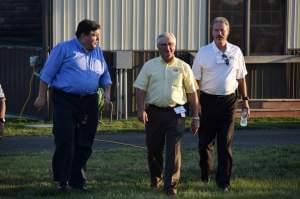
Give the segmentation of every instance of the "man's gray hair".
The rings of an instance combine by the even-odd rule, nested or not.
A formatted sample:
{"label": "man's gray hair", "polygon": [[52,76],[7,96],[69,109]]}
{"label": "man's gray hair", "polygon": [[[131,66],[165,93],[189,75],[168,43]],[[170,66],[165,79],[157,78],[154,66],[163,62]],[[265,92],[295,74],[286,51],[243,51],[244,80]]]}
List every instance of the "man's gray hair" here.
{"label": "man's gray hair", "polygon": [[158,44],[160,44],[162,39],[164,38],[168,38],[168,37],[172,39],[173,40],[175,45],[176,45],[176,38],[172,32],[165,32],[157,36],[156,42],[158,46]]}
{"label": "man's gray hair", "polygon": [[214,19],[212,23],[212,26],[217,23],[223,23],[228,26],[228,29],[230,27],[229,20],[228,22],[227,18],[223,17],[218,17],[214,18]]}

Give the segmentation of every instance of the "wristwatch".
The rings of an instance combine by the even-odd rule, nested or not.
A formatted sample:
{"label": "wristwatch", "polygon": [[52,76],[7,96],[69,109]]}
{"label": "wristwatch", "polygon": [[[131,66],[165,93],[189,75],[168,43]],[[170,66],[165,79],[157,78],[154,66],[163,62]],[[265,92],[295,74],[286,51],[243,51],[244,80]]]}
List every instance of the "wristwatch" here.
{"label": "wristwatch", "polygon": [[242,97],[243,102],[244,101],[249,100],[249,97],[247,96],[243,96],[245,97]]}
{"label": "wristwatch", "polygon": [[5,123],[5,118],[0,118],[0,123]]}

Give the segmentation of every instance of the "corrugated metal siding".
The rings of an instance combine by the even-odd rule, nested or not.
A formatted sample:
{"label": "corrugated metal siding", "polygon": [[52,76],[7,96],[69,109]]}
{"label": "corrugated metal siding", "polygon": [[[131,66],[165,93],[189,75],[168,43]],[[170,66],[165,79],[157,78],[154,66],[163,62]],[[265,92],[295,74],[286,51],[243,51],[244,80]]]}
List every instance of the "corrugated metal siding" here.
{"label": "corrugated metal siding", "polygon": [[46,117],[46,110],[43,109],[41,112],[37,112],[35,108],[33,107],[33,103],[37,95],[38,91],[39,79],[36,77],[33,78],[32,84],[30,84],[30,80],[33,72],[33,68],[29,66],[29,57],[35,55],[41,55],[42,51],[42,48],[24,47],[0,46],[0,82],[4,90],[7,100],[7,112],[15,115],[19,115],[26,100],[29,95],[31,89],[31,94],[23,115],[27,115],[44,118]]}
{"label": "corrugated metal siding", "polygon": [[[250,98],[263,99],[300,99],[300,81],[298,77],[300,76],[300,64],[271,64],[247,64],[248,75],[246,77],[248,87],[248,91]],[[148,60],[159,55],[157,51],[133,51],[133,68],[127,71],[128,78],[127,79],[127,85],[128,111],[129,115],[136,115],[136,104],[135,91],[133,87],[133,83],[135,80],[144,63]],[[185,51],[177,51],[176,56],[182,59],[191,65],[194,57],[189,52]],[[113,52],[109,51],[105,51],[104,54],[108,65],[113,65]],[[116,84],[112,84],[112,100],[114,104],[114,107],[116,107]],[[112,76],[113,82],[116,82],[116,69],[112,68],[110,71]],[[124,99],[124,95],[122,98]]]}
{"label": "corrugated metal siding", "polygon": [[85,18],[95,20],[101,24],[103,32],[103,39],[102,46],[104,50],[156,50],[155,42],[156,36],[160,33],[167,31],[173,32],[177,38],[177,49],[186,50],[197,50],[200,46],[205,44],[206,40],[206,23],[207,19],[206,12],[206,0],[53,0],[53,46],[59,42],[73,37],[78,22]]}
{"label": "corrugated metal siding", "polygon": [[[154,51],[150,50],[152,51],[133,51],[133,68],[128,70],[127,71],[127,88],[128,94],[127,92],[128,104],[127,102],[128,108],[128,114],[131,115],[136,115],[136,103],[135,90],[133,86],[133,82],[134,82],[144,63],[150,59],[159,56],[159,55],[158,51]],[[191,64],[194,58],[195,57],[188,52],[186,51],[176,51],[176,56],[181,59],[190,64]],[[107,63],[109,64],[107,65],[113,65],[113,52],[111,51],[104,51],[104,55]],[[112,102],[114,103],[114,107],[118,106],[117,105],[117,92],[116,85],[117,84],[113,83],[111,90],[112,90]],[[110,68],[110,72],[112,77],[112,82],[116,82],[116,69],[114,68]],[[122,98],[124,99],[125,95],[124,92]],[[123,84],[123,91],[125,87],[125,84]],[[116,108],[115,110],[114,114],[116,114]],[[195,50],[194,53],[196,52]],[[124,109],[123,112],[124,114]]]}
{"label": "corrugated metal siding", "polygon": [[287,44],[288,49],[291,49],[300,48],[300,1],[298,0],[289,0],[288,3],[288,45]]}

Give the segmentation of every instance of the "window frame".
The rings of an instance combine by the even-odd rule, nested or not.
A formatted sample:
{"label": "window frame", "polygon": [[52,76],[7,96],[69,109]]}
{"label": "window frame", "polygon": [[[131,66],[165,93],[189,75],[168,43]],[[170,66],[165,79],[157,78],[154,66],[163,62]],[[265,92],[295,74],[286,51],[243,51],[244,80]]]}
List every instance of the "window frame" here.
{"label": "window frame", "polygon": [[[250,50],[251,44],[250,40],[251,34],[250,36],[251,30],[251,0],[243,0],[243,10],[245,14],[244,13],[243,25],[244,29],[243,33],[244,41],[243,41],[245,48],[243,51],[245,56],[250,56]],[[284,55],[288,54],[287,44],[288,40],[287,36],[288,26],[287,28],[288,20],[288,1],[284,1],[284,14],[285,20],[284,18],[285,23],[283,25],[284,32],[283,35],[283,43],[284,41],[283,48],[283,53]],[[211,33],[210,35],[211,29],[211,1],[209,0],[207,2],[207,33],[208,31],[207,37],[207,41],[205,42],[209,43],[211,40]],[[267,56],[263,55],[261,56],[263,56]]]}

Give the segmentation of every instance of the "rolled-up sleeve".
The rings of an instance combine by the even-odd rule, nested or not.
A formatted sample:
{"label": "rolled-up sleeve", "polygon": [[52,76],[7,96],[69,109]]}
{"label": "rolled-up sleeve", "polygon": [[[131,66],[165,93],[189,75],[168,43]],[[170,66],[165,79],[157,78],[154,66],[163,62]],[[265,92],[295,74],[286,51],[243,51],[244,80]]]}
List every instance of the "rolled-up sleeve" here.
{"label": "rolled-up sleeve", "polygon": [[40,79],[48,84],[52,85],[51,84],[53,79],[54,79],[62,64],[64,56],[62,45],[58,44],[60,45],[58,45],[52,49],[50,54],[41,72],[41,74]]}

